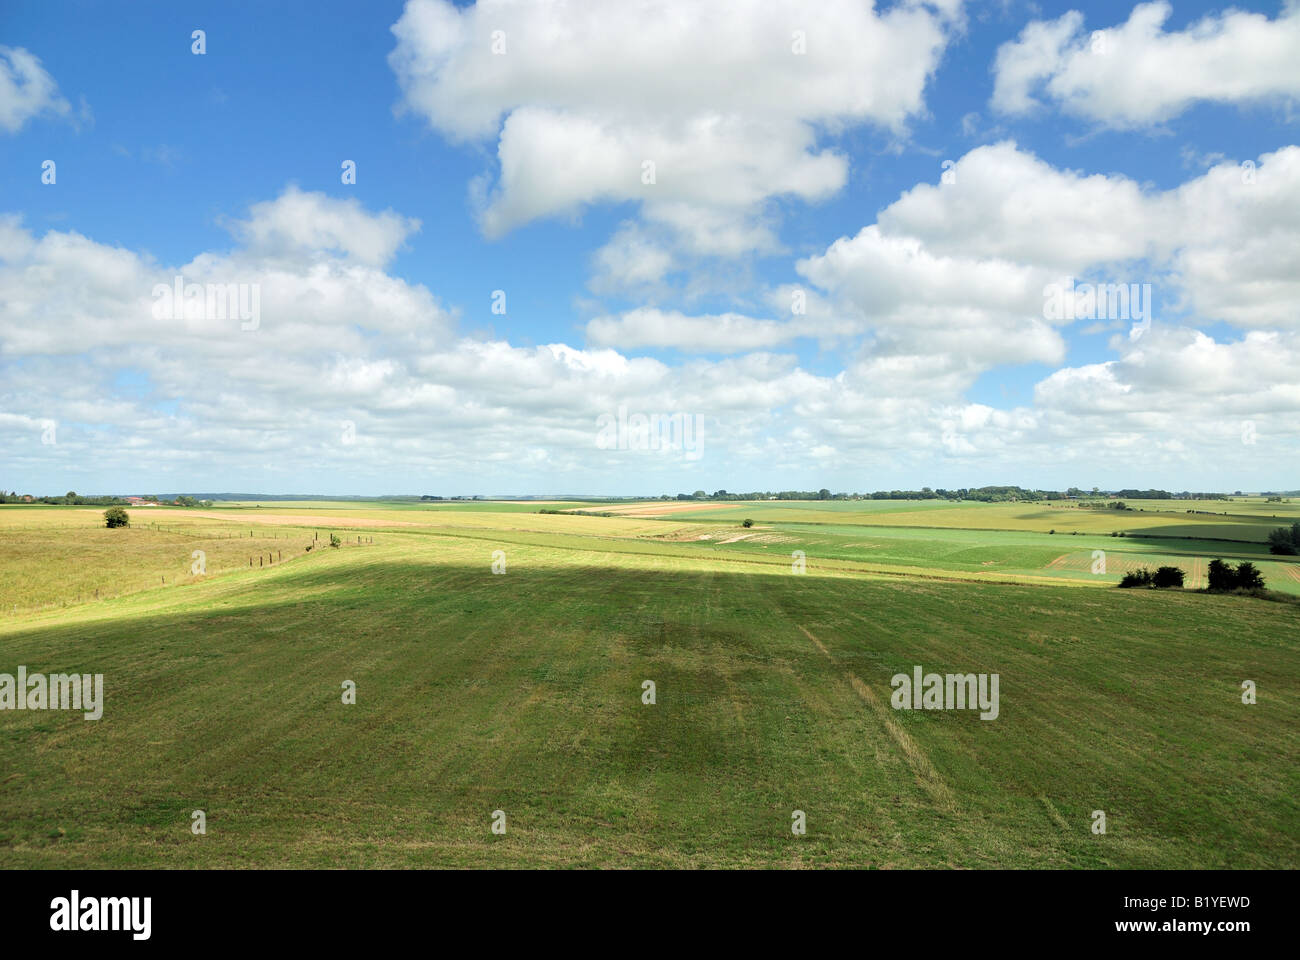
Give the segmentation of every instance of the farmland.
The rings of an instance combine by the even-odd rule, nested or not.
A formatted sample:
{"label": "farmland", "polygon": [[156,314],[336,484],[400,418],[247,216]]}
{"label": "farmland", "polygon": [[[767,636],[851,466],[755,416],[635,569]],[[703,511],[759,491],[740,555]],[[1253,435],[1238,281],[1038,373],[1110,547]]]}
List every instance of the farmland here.
{"label": "farmland", "polygon": [[[0,507],[0,671],[93,672],[105,675],[104,719],[54,712],[0,712],[0,866],[71,867],[446,866],[1295,867],[1300,851],[1300,669],[1296,653],[1300,605],[1244,597],[1112,589],[1127,567],[1174,562],[1196,581],[1209,557],[1252,559],[1276,590],[1300,594],[1299,564],[1267,554],[1262,538],[1294,504],[1231,501],[1191,507],[1139,503],[1120,514],[1064,506],[915,502],[689,504],[657,514],[655,505],[559,505],[619,515],[539,514],[542,504],[285,502],[133,510],[130,530],[103,530],[98,511],[71,507]],[[921,664],[927,671],[1000,674],[1001,714],[990,723],[969,712],[892,711],[890,677]],[[205,811],[207,835],[190,833],[192,811]],[[1258,684],[1258,704],[1240,702],[1245,679]],[[793,810],[806,812],[807,835],[791,834]],[[1106,811],[1107,833],[1090,831],[1094,810]],[[341,703],[342,682],[356,683],[356,704]],[[489,829],[497,809],[509,823],[504,835]],[[642,703],[644,680],[655,683],[656,703]]]}

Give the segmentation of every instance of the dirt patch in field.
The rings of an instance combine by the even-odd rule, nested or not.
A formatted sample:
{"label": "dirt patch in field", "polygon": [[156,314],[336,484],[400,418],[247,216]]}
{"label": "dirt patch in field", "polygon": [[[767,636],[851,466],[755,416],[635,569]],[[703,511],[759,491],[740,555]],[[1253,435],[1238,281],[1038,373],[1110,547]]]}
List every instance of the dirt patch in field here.
{"label": "dirt patch in field", "polygon": [[241,512],[237,515],[191,510],[173,510],[155,508],[136,511],[140,521],[149,519],[200,518],[229,522],[236,526],[243,525],[280,525],[322,529],[339,527],[366,528],[420,526],[426,525],[408,521],[313,514],[299,516],[258,512]]}

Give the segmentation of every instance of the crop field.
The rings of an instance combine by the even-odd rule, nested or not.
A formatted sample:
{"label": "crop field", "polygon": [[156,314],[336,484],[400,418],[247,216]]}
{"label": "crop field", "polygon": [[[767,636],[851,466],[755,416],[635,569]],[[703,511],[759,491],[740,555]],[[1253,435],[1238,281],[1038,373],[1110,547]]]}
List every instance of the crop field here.
{"label": "crop field", "polygon": [[[0,713],[0,867],[636,867],[1295,867],[1300,860],[1300,604],[1191,592],[1113,590],[1124,569],[1173,562],[1201,579],[1208,557],[1252,558],[1276,590],[1300,594],[1300,564],[1269,556],[1258,539],[1207,540],[1222,518],[1180,522],[1188,539],[1129,536],[929,522],[959,514],[991,523],[1025,507],[741,504],[720,510],[598,516],[538,514],[545,504],[271,503],[132,510],[132,528],[109,531],[88,507],[0,507],[0,671],[102,673],[103,719],[56,711]],[[891,677],[920,665],[928,672],[998,674],[1002,686],[996,720],[968,711],[893,710]],[[1244,680],[1257,684],[1258,703],[1242,704]],[[791,834],[794,811],[806,816],[807,835]],[[1091,520],[1090,511],[1062,508],[1050,514]],[[192,813],[202,810],[207,833],[191,832]],[[1093,833],[1094,811],[1105,811],[1106,834]],[[194,550],[205,551],[206,571],[194,573]]]}
{"label": "crop field", "polygon": [[1125,501],[1130,509],[1121,511],[1084,507],[1072,502],[987,503],[942,501],[762,501],[727,503],[651,502],[600,508],[624,516],[670,516],[677,520],[736,521],[749,517],[775,522],[1022,531],[1065,534],[1120,533],[1173,538],[1193,537],[1264,542],[1270,529],[1300,519],[1300,501],[1270,504],[1259,500],[1208,501],[1143,500]]}

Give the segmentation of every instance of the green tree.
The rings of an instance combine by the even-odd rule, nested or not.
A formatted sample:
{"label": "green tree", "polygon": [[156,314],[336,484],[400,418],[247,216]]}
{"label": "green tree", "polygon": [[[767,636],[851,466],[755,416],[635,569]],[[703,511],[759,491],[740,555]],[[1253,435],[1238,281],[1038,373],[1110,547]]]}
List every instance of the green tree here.
{"label": "green tree", "polygon": [[130,527],[129,516],[125,510],[119,506],[114,506],[104,511],[105,526],[109,528]]}
{"label": "green tree", "polygon": [[1236,587],[1240,589],[1261,589],[1265,588],[1265,582],[1259,570],[1250,561],[1243,561],[1238,565],[1235,573]]}
{"label": "green tree", "polygon": [[1265,582],[1261,573],[1255,565],[1248,561],[1243,561],[1234,569],[1232,565],[1216,558],[1209,564],[1209,590],[1214,591],[1225,591],[1237,589],[1257,590],[1265,588]]}
{"label": "green tree", "polygon": [[1153,586],[1159,588],[1183,588],[1185,576],[1183,569],[1173,566],[1161,566],[1155,572],[1152,581]]}
{"label": "green tree", "polygon": [[1273,529],[1268,536],[1269,547],[1271,553],[1281,555],[1295,555],[1300,552],[1300,523],[1296,523],[1289,527],[1281,527]]}
{"label": "green tree", "polygon": [[1231,590],[1236,584],[1236,572],[1232,565],[1217,558],[1210,562],[1208,569],[1208,589],[1212,591]]}

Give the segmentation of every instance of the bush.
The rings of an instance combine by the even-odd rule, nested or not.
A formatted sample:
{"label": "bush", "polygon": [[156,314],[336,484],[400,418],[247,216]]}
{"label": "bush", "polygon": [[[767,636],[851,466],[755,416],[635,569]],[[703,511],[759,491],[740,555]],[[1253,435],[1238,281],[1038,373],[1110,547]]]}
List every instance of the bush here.
{"label": "bush", "polygon": [[753,527],[753,520],[748,518],[747,518],[742,521],[742,526],[747,529]]}
{"label": "bush", "polygon": [[106,523],[106,527],[111,528],[130,527],[129,516],[125,510],[119,506],[115,506],[105,510],[103,515]]}
{"label": "bush", "polygon": [[1262,590],[1265,586],[1265,582],[1259,570],[1250,561],[1243,561],[1235,568],[1230,564],[1216,558],[1209,563],[1209,582],[1208,587],[1209,591]]}
{"label": "bush", "polygon": [[339,548],[341,545],[341,540],[339,536],[335,534],[331,533],[329,542],[331,547],[335,548]]}
{"label": "bush", "polygon": [[1161,566],[1156,570],[1151,584],[1157,588],[1182,588],[1184,584],[1185,574],[1180,568],[1172,566]]}
{"label": "bush", "polygon": [[1120,588],[1135,588],[1139,587],[1156,588],[1181,588],[1184,584],[1185,574],[1180,568],[1169,566],[1161,566],[1154,572],[1144,568],[1126,573],[1119,584]]}
{"label": "bush", "polygon": [[1153,575],[1150,571],[1144,568],[1125,573],[1119,584],[1121,588],[1149,587],[1152,585]]}

